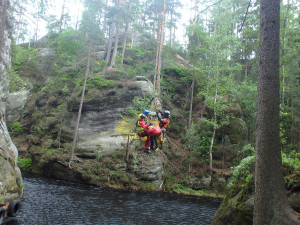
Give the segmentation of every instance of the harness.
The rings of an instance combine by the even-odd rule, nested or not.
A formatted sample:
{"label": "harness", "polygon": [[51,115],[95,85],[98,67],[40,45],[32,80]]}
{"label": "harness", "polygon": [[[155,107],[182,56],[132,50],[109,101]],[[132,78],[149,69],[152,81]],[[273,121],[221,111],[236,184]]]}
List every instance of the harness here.
{"label": "harness", "polygon": [[142,127],[141,126],[139,122],[139,120],[137,120],[136,125],[136,133],[140,133],[144,132],[144,128]]}

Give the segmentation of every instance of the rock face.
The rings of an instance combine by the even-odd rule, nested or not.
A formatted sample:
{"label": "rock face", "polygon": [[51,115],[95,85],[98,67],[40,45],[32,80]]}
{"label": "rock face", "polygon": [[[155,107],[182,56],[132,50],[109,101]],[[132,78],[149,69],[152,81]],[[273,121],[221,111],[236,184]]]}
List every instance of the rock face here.
{"label": "rock face", "polygon": [[28,100],[29,96],[29,91],[18,91],[20,92],[9,93],[7,98],[6,113],[6,117],[7,121],[12,121],[18,117],[20,116],[20,114],[22,111]]}
{"label": "rock face", "polygon": [[10,26],[10,22],[8,14],[9,1],[4,0],[0,0],[0,82],[1,80],[0,87],[0,203],[5,202],[3,203],[9,202],[15,199],[20,199],[22,195],[22,190],[21,186],[22,180],[20,171],[17,165],[18,152],[15,146],[12,142],[8,133],[6,125],[4,116],[6,107],[6,101],[8,90],[8,75],[5,70],[8,69],[11,61],[10,56],[10,49],[11,42],[10,38],[12,27]]}
{"label": "rock face", "polygon": [[10,202],[15,199],[20,199],[22,195],[22,186],[21,188],[22,181],[20,169],[17,165],[17,159],[18,153],[17,149],[10,139],[6,126],[4,122],[0,122],[0,202]]}
{"label": "rock face", "polygon": [[[132,105],[134,97],[147,97],[151,96],[153,88],[152,83],[144,77],[141,80],[140,76],[138,79],[126,81],[121,83],[116,83],[113,89],[108,90],[104,93],[99,90],[94,90],[86,95],[86,99],[83,105],[81,120],[79,128],[77,145],[76,150],[78,156],[84,158],[96,158],[99,154],[104,155],[109,155],[125,146],[127,143],[127,137],[129,132],[134,133],[135,125],[135,121],[127,121],[124,117],[128,109]],[[74,121],[76,121],[77,111],[69,113],[65,129],[67,130],[74,125]],[[66,131],[64,138],[67,139],[72,139],[73,133]]]}
{"label": "rock face", "polygon": [[[113,179],[120,176],[129,177],[134,180],[145,181],[153,189],[157,190],[161,188],[163,183],[164,161],[164,155],[158,152],[154,154],[148,155],[143,152],[144,143],[139,140],[135,133],[135,125],[139,111],[134,104],[134,100],[137,96],[141,99],[153,96],[153,85],[145,76],[138,76],[131,79],[114,80],[109,87],[103,88],[89,88],[86,92],[81,115],[75,152],[75,159],[73,170],[69,169],[66,162],[68,162],[70,149],[73,140],[74,130],[78,113],[79,99],[78,95],[72,95],[68,101],[64,116],[60,117],[53,113],[57,105],[63,105],[64,100],[56,97],[53,101],[48,99],[54,96],[45,92],[35,101],[36,113],[44,107],[53,111],[46,117],[44,112],[40,112],[42,119],[36,119],[30,113],[23,118],[22,122],[29,124],[29,128],[39,120],[40,124],[37,125],[44,130],[45,137],[39,139],[36,134],[32,135],[32,141],[29,145],[29,152],[31,153],[33,172],[54,178],[95,184],[99,185],[112,184]],[[117,71],[105,71],[105,76],[109,78],[125,75]],[[130,134],[130,151],[127,162],[125,162],[125,154],[128,142],[128,134]],[[57,127],[61,127],[61,134],[59,144],[57,137]],[[64,156],[56,158],[55,151],[65,152]],[[135,110],[136,115],[128,114],[129,109]],[[103,162],[109,160],[109,165],[103,166]],[[90,172],[96,169],[97,176]],[[89,168],[87,172],[82,172],[83,169]],[[100,168],[109,168],[109,172]],[[53,152],[48,154],[42,150]],[[92,162],[95,168],[90,168]]]}

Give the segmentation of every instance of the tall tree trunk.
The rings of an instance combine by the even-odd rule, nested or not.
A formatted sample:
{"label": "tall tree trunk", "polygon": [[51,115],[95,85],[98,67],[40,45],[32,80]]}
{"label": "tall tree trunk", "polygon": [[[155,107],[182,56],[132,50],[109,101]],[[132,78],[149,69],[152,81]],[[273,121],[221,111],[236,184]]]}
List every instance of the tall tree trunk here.
{"label": "tall tree trunk", "polygon": [[110,27],[110,31],[108,44],[106,57],[106,61],[107,65],[109,64],[110,60],[111,53],[113,40],[114,34],[115,23],[112,23]]}
{"label": "tall tree trunk", "polygon": [[191,91],[190,104],[190,110],[189,114],[188,129],[189,129],[191,125],[192,117],[193,102],[194,85],[194,76],[193,79],[191,87]]}
{"label": "tall tree trunk", "polygon": [[77,120],[75,128],[73,140],[71,152],[69,163],[69,169],[71,166],[71,164],[73,160],[76,143],[77,139],[78,131],[81,115],[81,114],[83,103],[85,92],[87,80],[88,75],[89,71],[90,61],[90,55],[91,45],[90,43],[89,48],[88,58],[86,70],[84,83],[82,92],[81,96],[80,103]]}
{"label": "tall tree trunk", "polygon": [[116,32],[114,42],[114,46],[111,59],[110,66],[110,67],[114,67],[115,63],[116,56],[117,52],[118,43],[119,39],[119,34],[120,22],[117,22],[116,27]]}
{"label": "tall tree trunk", "polygon": [[164,0],[162,15],[160,34],[159,46],[158,50],[157,59],[157,68],[156,72],[155,87],[155,92],[158,93],[160,92],[160,88],[159,84],[161,69],[161,63],[162,49],[164,37],[164,24],[165,18],[166,4],[166,0]]}
{"label": "tall tree trunk", "polygon": [[299,224],[300,221],[296,218],[296,213],[288,206],[283,175],[281,168],[281,155],[279,131],[279,104],[280,100],[279,91],[279,39],[280,17],[280,0],[261,0],[260,31],[260,43],[258,90],[256,136],[256,156],[255,179],[254,223],[256,225],[270,224],[275,225],[279,224],[294,225]]}
{"label": "tall tree trunk", "polygon": [[19,5],[20,9],[19,16],[19,18],[16,29],[16,38],[15,36],[16,40],[16,43],[19,44],[19,36],[20,32],[22,25],[21,27],[22,22],[23,12],[24,9],[22,5]]}
{"label": "tall tree trunk", "polygon": [[[116,26],[116,33],[114,41],[114,46],[111,60],[110,67],[114,67],[115,65],[115,61],[117,53],[118,44],[119,40],[119,36],[120,24],[120,16],[118,12],[117,18],[118,20]],[[119,0],[118,2],[118,6],[120,6],[122,1],[123,0]]]}
{"label": "tall tree trunk", "polygon": [[156,83],[157,75],[158,62],[159,58],[160,44],[161,26],[161,23],[159,23],[157,34],[157,38],[156,45],[157,43],[156,55],[155,70],[154,74],[153,85],[157,84]]}
{"label": "tall tree trunk", "polygon": [[214,122],[213,133],[211,139],[209,151],[209,163],[210,173],[211,177],[213,173],[212,169],[213,171],[212,159],[213,161],[212,149],[213,151],[214,140],[216,132],[216,110],[217,94],[217,86],[216,88],[216,92],[214,98]]}
{"label": "tall tree trunk", "polygon": [[[126,23],[124,35],[122,50],[121,61],[121,66],[123,66],[123,64],[125,53],[127,41],[127,35],[129,27],[129,20],[127,17],[126,22]],[[129,0],[128,5],[128,12],[130,15],[131,11],[131,3]]]}
{"label": "tall tree trunk", "polygon": [[170,25],[169,31],[170,33],[170,39],[169,42],[170,40],[169,44],[171,49],[172,45],[172,30],[173,18],[173,14],[171,11]]}
{"label": "tall tree trunk", "polygon": [[63,0],[62,8],[61,15],[59,23],[59,28],[58,26],[59,30],[59,33],[61,33],[63,23],[64,17],[64,13],[66,0]]}

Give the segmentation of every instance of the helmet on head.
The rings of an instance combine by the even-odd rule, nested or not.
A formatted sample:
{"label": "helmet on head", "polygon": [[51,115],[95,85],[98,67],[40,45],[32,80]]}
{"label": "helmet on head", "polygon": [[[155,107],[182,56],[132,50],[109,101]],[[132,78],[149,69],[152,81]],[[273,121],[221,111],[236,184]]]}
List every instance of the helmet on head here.
{"label": "helmet on head", "polygon": [[144,119],[145,119],[145,115],[143,114],[139,114],[138,118],[139,120]]}
{"label": "helmet on head", "polygon": [[163,117],[168,118],[170,117],[170,111],[166,110],[163,112]]}

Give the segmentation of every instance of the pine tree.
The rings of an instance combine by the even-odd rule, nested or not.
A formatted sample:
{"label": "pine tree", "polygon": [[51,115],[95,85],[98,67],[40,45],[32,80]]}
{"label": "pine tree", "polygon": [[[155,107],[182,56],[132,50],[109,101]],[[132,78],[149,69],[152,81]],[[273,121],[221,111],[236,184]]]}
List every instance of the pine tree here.
{"label": "pine tree", "polygon": [[260,41],[259,71],[258,88],[258,102],[256,138],[256,159],[255,180],[254,225],[269,224],[278,224],[295,225],[300,223],[295,213],[290,207],[287,202],[287,197],[285,191],[283,173],[281,169],[281,154],[279,132],[279,104],[280,100],[279,91],[279,50],[280,4],[280,0],[261,0]]}

